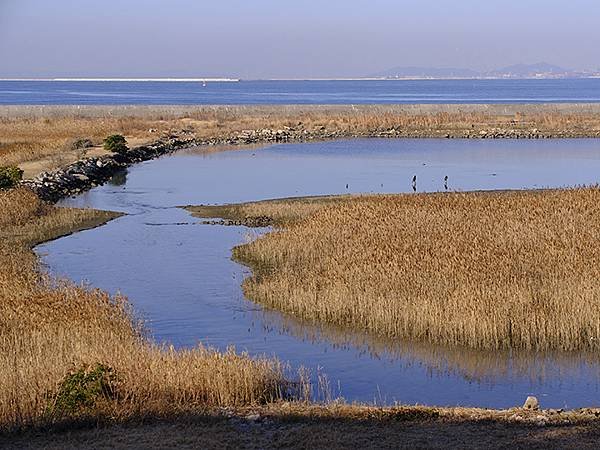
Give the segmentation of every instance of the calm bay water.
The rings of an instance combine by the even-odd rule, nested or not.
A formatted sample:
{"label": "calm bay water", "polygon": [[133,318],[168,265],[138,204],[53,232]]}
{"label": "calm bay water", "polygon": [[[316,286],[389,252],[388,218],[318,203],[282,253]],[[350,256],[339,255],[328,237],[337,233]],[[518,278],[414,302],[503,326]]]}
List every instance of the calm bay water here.
{"label": "calm bay water", "polygon": [[72,235],[36,247],[51,273],[128,296],[155,339],[181,347],[193,346],[200,342],[223,349],[231,344],[252,354],[274,355],[296,367],[301,365],[327,374],[335,393],[351,401],[504,407],[521,404],[527,395],[538,395],[544,407],[574,407],[600,404],[599,359],[585,355],[539,354],[466,351],[414,342],[391,342],[332,327],[307,324],[276,312],[266,310],[244,298],[239,285],[248,271],[231,260],[231,248],[267,230],[203,225],[177,205],[227,203],[289,196],[371,192],[412,192],[411,178],[417,174],[419,191],[443,190],[443,176],[449,175],[449,189],[458,190],[552,187],[600,182],[600,144],[596,139],[566,140],[514,141],[382,140],[374,139],[304,144],[287,144],[255,149],[208,153],[195,149],[137,165],[108,184],[73,199],[64,200],[63,204],[121,211],[129,214],[101,227]]}
{"label": "calm bay water", "polygon": [[198,105],[213,104],[217,105],[270,104],[401,104],[536,103],[591,103],[600,102],[600,79],[561,79],[557,80],[389,80],[325,81],[266,81],[208,82],[204,87],[201,82],[69,81],[0,81],[0,104],[108,105],[129,104],[162,105],[169,104]]}

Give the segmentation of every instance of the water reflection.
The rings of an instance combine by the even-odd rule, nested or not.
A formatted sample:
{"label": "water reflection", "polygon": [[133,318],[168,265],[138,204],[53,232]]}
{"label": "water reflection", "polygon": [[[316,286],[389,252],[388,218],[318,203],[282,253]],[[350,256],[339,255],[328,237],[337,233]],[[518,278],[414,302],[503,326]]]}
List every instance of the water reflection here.
{"label": "water reflection", "polygon": [[127,170],[125,169],[119,171],[112,176],[108,181],[109,185],[117,187],[121,186],[125,186],[127,182]]}
{"label": "water reflection", "polygon": [[588,353],[540,352],[500,350],[478,350],[461,347],[444,346],[425,342],[396,339],[390,339],[329,324],[312,324],[289,315],[271,311],[257,310],[255,319],[262,322],[269,332],[277,332],[292,335],[303,341],[314,343],[329,343],[336,349],[357,351],[359,355],[367,355],[372,358],[393,361],[403,366],[422,365],[432,374],[455,374],[470,382],[493,384],[508,377],[516,377],[529,380],[531,384],[542,384],[549,381],[558,382],[568,380],[581,375],[581,370],[592,371],[600,375],[600,355]]}

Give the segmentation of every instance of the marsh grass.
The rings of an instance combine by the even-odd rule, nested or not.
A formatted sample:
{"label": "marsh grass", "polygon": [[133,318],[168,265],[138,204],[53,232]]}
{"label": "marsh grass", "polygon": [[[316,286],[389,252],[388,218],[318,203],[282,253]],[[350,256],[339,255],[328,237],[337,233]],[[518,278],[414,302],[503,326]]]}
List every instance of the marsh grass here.
{"label": "marsh grass", "polygon": [[[100,290],[76,286],[68,282],[54,280],[39,273],[37,259],[30,249],[33,244],[76,230],[93,226],[115,217],[112,213],[52,207],[43,203],[30,191],[19,189],[0,193],[0,432],[35,425],[48,425],[73,421],[96,422],[153,416],[168,417],[187,412],[197,412],[209,407],[257,404],[279,399],[295,392],[300,388],[284,378],[284,366],[276,360],[248,357],[231,349],[223,353],[203,347],[181,350],[156,345],[149,341],[136,321],[125,298],[110,296]],[[97,395],[85,389],[95,389],[93,384],[82,384],[74,396],[64,395],[65,385],[77,386],[69,376],[80,373],[83,380],[96,367],[103,367],[110,372],[111,396]],[[81,404],[71,402],[74,398],[85,398]]]}
{"label": "marsh grass", "polygon": [[600,189],[594,188],[530,192],[424,194],[351,198],[318,210],[304,218],[286,223],[283,228],[233,250],[235,257],[255,268],[255,275],[243,284],[248,296],[265,305],[313,322],[326,322],[383,336],[482,349],[521,349],[526,350],[597,351],[600,345]]}

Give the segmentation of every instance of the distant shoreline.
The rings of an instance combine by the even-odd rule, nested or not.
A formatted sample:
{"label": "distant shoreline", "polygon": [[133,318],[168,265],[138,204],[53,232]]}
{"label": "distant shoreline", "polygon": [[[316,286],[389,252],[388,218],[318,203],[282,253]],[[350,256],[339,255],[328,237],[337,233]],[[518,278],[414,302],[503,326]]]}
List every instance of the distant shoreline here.
{"label": "distant shoreline", "polygon": [[0,78],[0,81],[15,81],[38,82],[239,82],[241,79],[229,78]]}
{"label": "distant shoreline", "polygon": [[273,82],[298,81],[310,82],[325,81],[451,81],[470,80],[474,81],[487,80],[501,80],[505,81],[534,80],[544,81],[553,80],[577,80],[600,79],[600,75],[591,75],[589,76],[567,77],[415,77],[351,77],[329,78],[266,78],[262,79],[220,78],[112,78],[29,78],[0,78],[0,82],[4,81],[15,82],[201,82],[220,82],[229,82],[233,83],[242,82],[246,82],[269,81]]}

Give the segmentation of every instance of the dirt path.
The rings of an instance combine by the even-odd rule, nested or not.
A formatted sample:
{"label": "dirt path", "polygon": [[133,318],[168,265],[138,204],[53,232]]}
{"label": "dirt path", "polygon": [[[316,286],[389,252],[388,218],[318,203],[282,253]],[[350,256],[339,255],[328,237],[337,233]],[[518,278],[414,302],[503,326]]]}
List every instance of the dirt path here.
{"label": "dirt path", "polygon": [[403,408],[401,413],[385,415],[375,408],[346,407],[330,414],[319,407],[308,407],[286,411],[283,404],[277,413],[254,412],[244,416],[234,415],[184,417],[175,420],[74,430],[70,429],[50,434],[32,432],[0,440],[0,447],[8,449],[140,448],[151,449],[177,448],[188,449],[196,448],[299,449],[335,449],[424,448],[443,449],[450,448],[473,449],[524,448],[531,449],[566,448],[596,448],[600,435],[600,422],[596,419],[561,423],[559,419],[548,422],[536,413],[520,414],[510,410],[502,416],[496,412],[460,410],[453,414],[435,414],[427,408]]}

